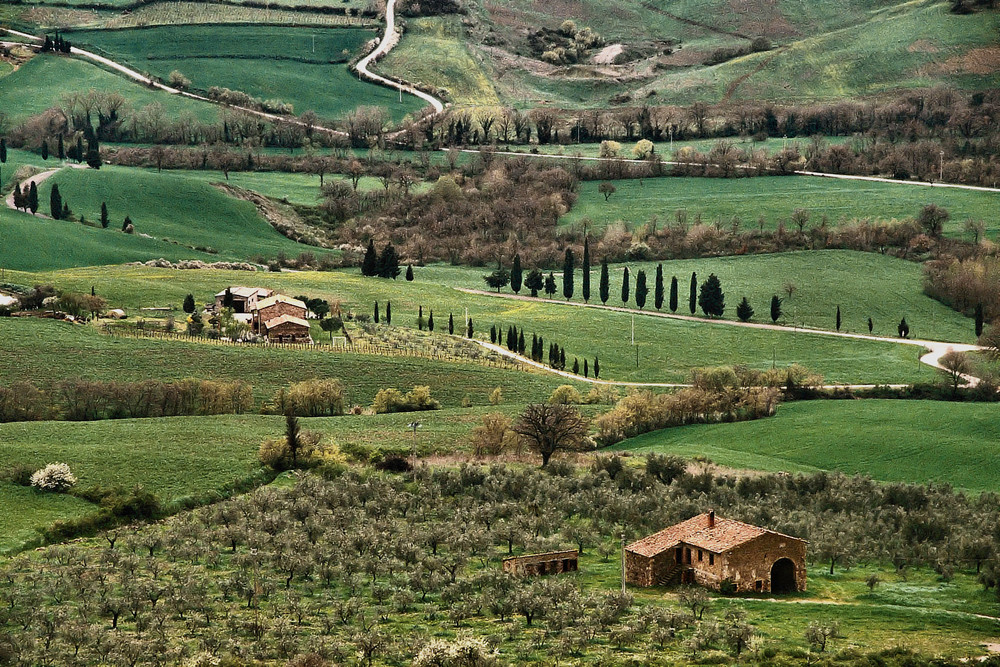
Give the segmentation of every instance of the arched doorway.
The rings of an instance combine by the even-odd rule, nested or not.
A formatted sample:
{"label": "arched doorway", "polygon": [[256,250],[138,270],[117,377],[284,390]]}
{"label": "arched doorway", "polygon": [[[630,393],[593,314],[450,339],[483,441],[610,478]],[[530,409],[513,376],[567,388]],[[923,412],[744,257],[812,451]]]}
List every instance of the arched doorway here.
{"label": "arched doorway", "polygon": [[782,558],[775,562],[771,569],[771,592],[779,594],[795,592],[798,591],[795,573],[796,569],[793,561],[787,558]]}

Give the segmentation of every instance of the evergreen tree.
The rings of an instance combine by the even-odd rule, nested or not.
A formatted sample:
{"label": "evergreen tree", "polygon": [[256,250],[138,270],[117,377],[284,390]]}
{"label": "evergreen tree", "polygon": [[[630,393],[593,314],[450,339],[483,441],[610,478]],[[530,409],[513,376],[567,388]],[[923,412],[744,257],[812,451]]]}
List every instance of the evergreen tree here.
{"label": "evergreen tree", "polygon": [[26,207],[25,199],[20,188],[20,184],[15,182],[15,187],[13,193],[12,192],[14,207],[18,210],[25,209]]}
{"label": "evergreen tree", "polygon": [[579,375],[580,373],[580,367],[579,362],[577,358],[574,358],[573,364],[572,371],[574,374]]}
{"label": "evergreen tree", "polygon": [[566,361],[565,350],[562,348],[560,348],[559,369],[564,370],[566,365]]}
{"label": "evergreen tree", "polygon": [[698,303],[705,315],[711,317],[721,317],[725,311],[724,298],[720,280],[713,272],[706,281],[702,284],[698,300]]}
{"label": "evergreen tree", "polygon": [[870,335],[873,331],[873,321],[871,317],[869,317],[868,320],[868,328]]}
{"label": "evergreen tree", "polygon": [[361,272],[363,276],[373,276],[377,275],[378,265],[378,258],[373,239],[370,239],[361,267]]}
{"label": "evergreen tree", "polygon": [[599,288],[599,294],[602,304],[606,304],[610,296],[609,269],[606,256],[602,261]]}
{"label": "evergreen tree", "polygon": [[549,366],[556,369],[558,362],[558,348],[557,344],[553,343],[549,346],[548,362]]}
{"label": "evergreen tree", "polygon": [[585,378],[589,377],[589,363],[587,359],[586,358],[584,359],[583,370],[584,376]]}
{"label": "evergreen tree", "polygon": [[75,147],[76,152],[74,158],[78,163],[83,161],[85,155],[83,147],[83,139],[82,135],[77,135],[76,148]]}
{"label": "evergreen tree", "polygon": [[99,149],[98,139],[94,138],[88,141],[88,146],[86,156],[86,161],[89,167],[93,169],[99,169],[102,165]]}
{"label": "evergreen tree", "polygon": [[387,325],[391,325],[391,301],[387,301],[385,309],[385,321]]}
{"label": "evergreen tree", "polygon": [[470,315],[467,322],[467,326],[466,337],[470,339],[473,338],[474,332],[473,321]]}
{"label": "evergreen tree", "polygon": [[100,223],[102,227],[106,229],[109,225],[109,221],[110,223],[106,202],[102,202],[101,208],[100,219]]}
{"label": "evergreen tree", "polygon": [[449,312],[449,333],[450,335],[454,335],[454,321],[453,314]]}
{"label": "evergreen tree", "polygon": [[644,306],[647,298],[648,290],[645,271],[643,270],[638,270],[636,277],[635,302],[637,307],[641,310]]}
{"label": "evergreen tree", "polygon": [[128,216],[126,216],[123,222],[122,231],[128,233],[129,233],[130,229],[134,229],[132,219]]}
{"label": "evergreen tree", "polygon": [[689,310],[692,315],[696,313],[697,301],[697,295],[698,289],[696,272],[692,272],[690,284],[689,301]]}
{"label": "evergreen tree", "polygon": [[496,326],[495,324],[491,326],[490,333],[490,340],[492,344],[496,344],[497,336],[497,331]]}
{"label": "evergreen tree", "polygon": [[630,294],[630,275],[628,267],[625,267],[623,271],[623,277],[621,291],[621,298],[623,305],[627,304]]}
{"label": "evergreen tree", "polygon": [[524,285],[531,290],[531,297],[537,297],[539,291],[543,290],[544,286],[544,279],[543,274],[539,269],[535,268],[529,272],[524,282]]}
{"label": "evergreen tree", "polygon": [[984,325],[984,310],[981,302],[975,306],[975,333],[977,338],[982,336]]}
{"label": "evergreen tree", "polygon": [[380,311],[377,299],[374,304],[374,309],[373,320],[376,324],[380,322]]}
{"label": "evergreen tree", "polygon": [[42,141],[41,146],[41,156],[43,160],[47,160],[49,156],[49,150],[48,143],[47,139]]}
{"label": "evergreen tree", "polygon": [[[26,207],[33,215],[36,214],[39,208],[39,197],[36,183],[32,181],[29,187],[26,198]],[[55,184],[53,188],[56,192],[58,196],[57,186]],[[61,197],[60,199],[60,205],[61,203]]]}
{"label": "evergreen tree", "polygon": [[538,339],[537,335],[533,332],[532,337],[531,353],[530,358],[534,360],[537,356],[538,352]]}
{"label": "evergreen tree", "polygon": [[517,343],[517,350],[516,350],[519,354],[523,355],[526,349],[526,342],[524,334],[523,335],[523,328],[519,333]]}
{"label": "evergreen tree", "polygon": [[57,139],[57,155],[60,160],[64,160],[66,157],[64,142],[64,138],[61,132]]}
{"label": "evergreen tree", "polygon": [[396,279],[400,273],[399,262],[398,256],[394,247],[390,241],[384,248],[378,259],[377,266],[377,274],[379,277]]}
{"label": "evergreen tree", "polygon": [[836,325],[836,329],[838,332],[840,331],[842,322],[840,305],[838,305],[836,309],[836,316],[835,321]]}
{"label": "evergreen tree", "polygon": [[69,220],[71,215],[71,211],[69,207],[67,202],[63,202],[63,207],[61,215],[61,219],[65,220]]}
{"label": "evergreen tree", "polygon": [[575,262],[572,250],[567,248],[565,252],[563,271],[563,295],[567,300],[571,299],[574,293],[574,284]]}
{"label": "evergreen tree", "polygon": [[510,285],[511,289],[515,294],[519,293],[523,283],[523,272],[521,264],[521,260],[519,254],[515,254],[510,275]]}
{"label": "evergreen tree", "polygon": [[227,288],[223,295],[222,305],[224,309],[233,309],[234,305],[234,298],[230,288]]}
{"label": "evergreen tree", "polygon": [[545,292],[550,299],[556,292],[556,282],[554,278],[554,275],[551,271],[545,280]]}
{"label": "evergreen tree", "polygon": [[770,316],[772,320],[772,323],[776,323],[781,317],[783,313],[782,310],[782,306],[783,300],[776,295],[773,295],[770,304]]}
{"label": "evergreen tree", "polygon": [[676,276],[672,276],[669,297],[669,307],[670,311],[676,313],[678,306],[678,281]]}
{"label": "evergreen tree", "polygon": [[516,341],[515,334],[513,326],[509,326],[506,335],[506,339],[505,344],[506,348],[510,351],[516,351]]}
{"label": "evergreen tree", "polygon": [[434,327],[433,310],[429,311],[429,316],[427,322],[428,331],[432,332],[434,331]]}
{"label": "evergreen tree", "polygon": [[[62,218],[63,202],[57,184],[53,184],[50,196],[50,210],[52,218],[58,220]],[[31,187],[35,187],[34,181]]]}
{"label": "evergreen tree", "polygon": [[600,367],[599,363],[599,359],[596,355],[593,366],[594,378],[599,378]]}
{"label": "evergreen tree", "polygon": [[0,138],[0,164],[6,163],[7,159],[7,147],[5,138]]}
{"label": "evergreen tree", "polygon": [[582,264],[582,296],[585,303],[589,302],[591,291],[591,278],[590,274],[591,268],[591,262],[589,246],[589,236],[585,236]]}
{"label": "evergreen tree", "polygon": [[184,313],[190,314],[195,311],[196,307],[194,299],[193,294],[187,294],[183,302],[182,308]]}
{"label": "evergreen tree", "polygon": [[662,264],[658,264],[655,277],[654,296],[654,305],[657,310],[659,310],[663,307],[665,292],[664,294],[663,275]]}
{"label": "evergreen tree", "polygon": [[904,316],[901,320],[898,326],[898,332],[899,336],[903,338],[907,338],[909,333],[909,327]]}
{"label": "evergreen tree", "polygon": [[424,320],[422,312],[422,305],[418,305],[418,316],[417,320],[418,326],[418,330],[422,331],[424,326]]}
{"label": "evergreen tree", "polygon": [[737,316],[741,322],[748,322],[753,317],[754,311],[747,298],[744,296],[738,305],[736,311]]}
{"label": "evergreen tree", "polygon": [[406,281],[411,282],[414,280],[414,275],[412,265],[408,265],[406,270],[405,277]]}
{"label": "evergreen tree", "polygon": [[538,349],[538,355],[535,360],[542,363],[544,356],[544,340],[542,336],[539,336]]}

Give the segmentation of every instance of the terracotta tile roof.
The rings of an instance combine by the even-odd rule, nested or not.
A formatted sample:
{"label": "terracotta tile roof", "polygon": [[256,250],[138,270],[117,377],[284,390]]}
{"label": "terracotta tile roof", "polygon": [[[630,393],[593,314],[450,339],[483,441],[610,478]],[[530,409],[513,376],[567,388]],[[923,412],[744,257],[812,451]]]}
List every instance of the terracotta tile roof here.
{"label": "terracotta tile roof", "polygon": [[291,305],[306,311],[307,307],[305,303],[297,299],[280,294],[274,294],[258,301],[257,306],[258,310],[262,310],[266,308],[274,305],[279,302]]}
{"label": "terracotta tile roof", "polygon": [[264,327],[268,330],[285,323],[293,323],[304,327],[308,329],[310,325],[306,320],[289,315],[282,315],[271,319],[264,323]]}
{"label": "terracotta tile roof", "polygon": [[[637,541],[628,546],[627,550],[643,556],[650,557],[683,543],[695,547],[718,553],[722,553],[752,540],[765,534],[782,534],[745,523],[715,516],[714,525],[710,527],[710,513],[704,513]],[[798,538],[782,535],[790,539],[798,540]]]}

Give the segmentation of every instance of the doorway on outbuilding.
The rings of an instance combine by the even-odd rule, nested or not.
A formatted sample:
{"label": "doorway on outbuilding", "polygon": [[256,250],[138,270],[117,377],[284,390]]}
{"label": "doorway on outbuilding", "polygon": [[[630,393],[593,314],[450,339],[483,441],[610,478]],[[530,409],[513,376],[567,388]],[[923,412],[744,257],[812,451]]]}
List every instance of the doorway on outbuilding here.
{"label": "doorway on outbuilding", "polygon": [[798,590],[795,573],[795,566],[792,560],[786,558],[782,558],[775,562],[771,569],[770,583],[771,583],[770,589],[772,593],[779,594],[796,592]]}

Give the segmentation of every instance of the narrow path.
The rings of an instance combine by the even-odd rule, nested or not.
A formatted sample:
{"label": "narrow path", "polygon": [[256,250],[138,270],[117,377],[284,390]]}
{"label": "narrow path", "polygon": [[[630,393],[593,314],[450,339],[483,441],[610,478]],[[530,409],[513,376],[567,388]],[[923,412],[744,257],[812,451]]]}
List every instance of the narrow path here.
{"label": "narrow path", "polygon": [[[19,183],[22,193],[26,192],[32,183],[37,187],[44,181],[55,174],[63,168],[59,167],[39,173]],[[6,207],[10,209],[16,210],[14,203],[14,190],[5,198]],[[51,219],[51,217],[37,212],[33,217],[44,219]]]}
{"label": "narrow path", "polygon": [[[683,321],[792,333],[843,338],[917,346],[929,351],[920,358],[921,362],[938,369],[943,369],[940,363],[941,357],[951,351],[960,352],[978,351],[984,349],[977,345],[931,340],[895,338],[856,333],[830,331],[826,330],[772,324],[715,319],[613,306],[557,300],[543,300],[525,295],[501,293],[475,289],[456,287],[455,289],[464,293],[496,298],[554,304],[573,307],[585,308]],[[961,375],[965,382],[972,387],[978,385],[979,379],[969,375]],[[873,385],[830,385],[860,388]],[[569,377],[579,378],[569,373]],[[640,387],[644,383],[634,383]],[[648,386],[661,386],[656,383]]]}
{"label": "narrow path", "polygon": [[370,53],[359,61],[356,66],[356,70],[360,75],[383,85],[415,96],[429,103],[434,109],[436,113],[441,113],[444,109],[444,105],[441,101],[429,94],[419,90],[411,85],[400,83],[374,73],[369,70],[369,66],[390,51],[398,41],[399,36],[395,29],[395,6],[396,0],[388,0],[386,7],[386,28],[383,36],[377,47]]}

